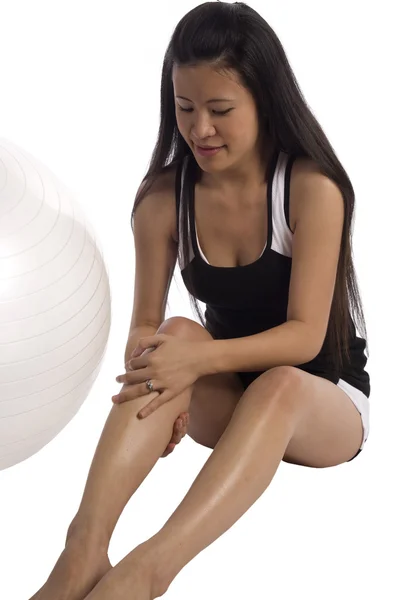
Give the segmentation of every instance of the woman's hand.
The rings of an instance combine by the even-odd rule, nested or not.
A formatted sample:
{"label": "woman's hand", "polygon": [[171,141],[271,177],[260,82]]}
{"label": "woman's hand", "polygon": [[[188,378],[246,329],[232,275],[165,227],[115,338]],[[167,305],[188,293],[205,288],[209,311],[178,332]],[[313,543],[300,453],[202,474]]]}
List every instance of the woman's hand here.
{"label": "woman's hand", "polygon": [[189,413],[185,412],[180,414],[176,420],[174,424],[173,433],[170,441],[161,457],[165,457],[169,455],[174,449],[176,445],[180,443],[181,439],[186,435],[189,419]]}
{"label": "woman's hand", "polygon": [[[153,336],[142,338],[132,354],[133,358],[127,363],[129,371],[117,377],[116,381],[130,385],[138,385],[138,395],[142,396],[149,392],[145,381],[150,379],[153,385],[153,391],[158,391],[159,395],[154,399],[137,414],[140,419],[148,416],[163,404],[177,396],[194,383],[201,375],[199,368],[205,348],[206,342],[195,342],[183,340],[167,334],[158,334]],[[122,393],[113,397],[113,401],[121,402],[133,396]],[[144,354],[138,358],[134,358],[148,348],[155,348],[152,352]]]}
{"label": "woman's hand", "polygon": [[[174,449],[176,445],[180,443],[184,436],[186,435],[189,421],[189,412],[181,412],[178,416],[174,423],[172,435],[171,439],[161,457],[165,457],[169,455]],[[139,386],[128,386],[124,385],[122,388],[123,389],[127,387],[130,388],[130,398],[126,397],[126,400],[132,399],[141,395],[140,393],[136,393],[136,395],[132,397],[132,392],[134,391],[133,387],[140,387],[141,383]],[[144,351],[147,354],[154,349],[150,348]],[[128,369],[129,362],[124,366]],[[157,394],[159,393],[155,392]]]}

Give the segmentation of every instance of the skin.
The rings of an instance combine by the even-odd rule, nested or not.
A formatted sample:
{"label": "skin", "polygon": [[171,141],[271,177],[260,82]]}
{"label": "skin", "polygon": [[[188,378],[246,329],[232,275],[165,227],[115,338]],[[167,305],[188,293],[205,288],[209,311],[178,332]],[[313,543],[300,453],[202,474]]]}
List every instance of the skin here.
{"label": "skin", "polygon": [[[251,95],[240,83],[236,73],[219,73],[206,64],[195,67],[174,67],[172,76],[175,96],[177,125],[182,135],[192,150],[203,172],[202,183],[205,189],[212,190],[224,196],[228,193],[232,202],[242,195],[244,189],[255,191],[264,186],[264,167],[259,156],[258,143],[258,121],[255,104]],[[131,436],[134,427],[148,428],[150,420],[137,421],[133,416],[138,410],[138,403],[147,404],[151,395],[114,406],[106,423],[94,457],[80,507],[68,530],[66,546],[45,584],[30,600],[83,600],[94,586],[111,568],[107,553],[111,532],[126,503],[147,473],[138,474],[137,482],[132,478],[130,486],[116,499],[113,518],[109,516],[107,533],[105,533],[105,522],[99,513],[97,524],[90,515],[93,502],[99,503],[99,495],[95,501],[96,491],[106,486],[107,477],[115,479],[118,468],[122,423],[130,417],[129,432]],[[147,447],[153,448],[145,470],[150,471],[160,456],[167,456],[186,433],[188,424],[188,409],[190,394],[186,393],[176,404],[177,409],[170,414],[170,425],[161,420],[153,434],[158,440],[163,439],[155,454],[150,432],[146,432],[146,447],[141,448],[141,452],[148,452]],[[202,145],[227,145],[215,159],[210,160],[195,153],[194,140]],[[231,98],[232,101],[208,103],[209,98]],[[214,111],[223,111],[233,109],[225,116],[220,116]],[[71,581],[71,572],[75,582],[67,589],[67,581]],[[166,433],[174,422],[172,437]],[[191,101],[178,99],[178,95],[189,97]],[[155,418],[161,416],[162,408],[155,412]],[[67,590],[65,597],[60,595],[59,589]],[[190,108],[192,112],[183,112],[179,108]],[[133,470],[135,457],[133,452],[131,459]],[[121,486],[113,485],[112,489],[121,490]],[[86,571],[82,572],[82,564],[86,564]]]}
{"label": "skin", "polygon": [[[261,199],[265,198],[264,186],[265,180],[265,163],[260,159],[258,147],[258,117],[253,97],[241,83],[236,73],[217,72],[208,65],[192,67],[174,67],[172,77],[175,94],[176,118],[179,131],[194,153],[203,171],[201,182],[204,192],[209,194],[211,190],[221,196],[228,196],[230,204],[243,198],[243,190],[246,190],[246,196],[251,197],[251,189],[257,195],[257,191],[261,188]],[[225,155],[211,161],[196,153],[195,145],[206,146],[219,146],[226,145],[230,149],[233,145],[237,145],[240,139],[240,152],[227,167]],[[174,424],[173,435],[162,457],[168,456],[187,433],[189,413],[182,413]],[[209,102],[210,98],[226,100]],[[219,154],[226,153],[225,147]]]}
{"label": "skin", "polygon": [[[216,191],[230,198],[230,203],[243,196],[243,191],[259,189],[265,182],[265,160],[260,158],[258,117],[255,102],[249,91],[241,85],[237,74],[233,72],[219,73],[207,65],[193,67],[178,67],[174,66],[172,76],[175,98],[177,126],[182,136],[192,150],[203,172],[201,179],[204,188]],[[212,159],[196,154],[195,143],[201,146],[226,146]],[[212,98],[229,99],[221,102],[208,102]],[[230,110],[226,115],[216,114]],[[181,97],[189,98],[184,101]],[[190,111],[185,113],[182,109]]]}
{"label": "skin", "polygon": [[180,442],[187,432],[189,420],[189,413],[184,411],[178,418],[175,422],[172,436],[170,441],[166,449],[161,457],[163,458],[167,456],[174,450],[176,445],[180,443]]}
{"label": "skin", "polygon": [[[171,427],[180,414],[188,412],[193,392],[193,385],[141,421],[135,416],[151,399],[152,394],[136,397],[112,408],[99,441],[79,509],[69,528],[66,547],[47,582],[30,600],[150,600],[163,594],[183,567],[237,521],[267,488],[284,456],[289,457],[289,462],[311,466],[333,466],[351,458],[359,447],[362,434],[359,415],[344,393],[329,382],[291,367],[277,367],[264,373],[242,393],[230,399],[236,406],[220,439],[186,496],[162,529],[153,537],[137,547],[112,569],[107,556],[109,542],[118,519],[127,502],[154,466],[171,438]],[[233,73],[229,76],[218,73],[208,66],[173,68],[174,95],[187,96],[191,101],[176,98],[178,128],[193,151],[194,140],[203,145],[227,145],[224,149],[211,159],[194,154],[202,170],[202,186],[212,192],[231,199],[232,204],[239,203],[244,191],[257,192],[264,184],[265,164],[261,163],[258,150],[259,136],[256,108],[252,97],[240,84]],[[167,319],[156,332],[180,336],[179,326]],[[207,99],[226,96],[230,102],[207,104]],[[225,117],[212,111],[233,108]],[[194,109],[188,113],[180,112],[178,106]]]}

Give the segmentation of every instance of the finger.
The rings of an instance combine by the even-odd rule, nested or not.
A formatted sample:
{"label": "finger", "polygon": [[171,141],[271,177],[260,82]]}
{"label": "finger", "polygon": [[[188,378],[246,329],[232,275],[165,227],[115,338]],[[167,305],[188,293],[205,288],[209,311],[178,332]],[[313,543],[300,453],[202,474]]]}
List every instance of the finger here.
{"label": "finger", "polygon": [[185,425],[187,422],[187,418],[188,414],[187,412],[183,412],[178,415],[176,422],[180,421],[182,426],[186,426]]}
{"label": "finger", "polygon": [[140,419],[146,418],[161,406],[169,400],[168,393],[164,392],[162,393],[160,392],[157,398],[156,398],[140,410],[137,416]]}
{"label": "finger", "polygon": [[[159,394],[158,390],[153,390],[153,392],[149,392],[146,382],[141,383],[125,383],[123,387],[127,393],[120,391],[120,393],[116,395],[112,396],[112,401],[117,403],[126,401],[127,400],[131,400],[138,397],[143,396],[147,396],[151,393],[155,393]],[[125,389],[128,388],[128,390]]]}
{"label": "finger", "polygon": [[131,393],[129,396],[129,398],[126,394],[122,393],[119,393],[119,394],[112,396],[112,402],[115,404],[121,404],[129,400],[135,399],[134,398]]}
{"label": "finger", "polygon": [[188,416],[185,415],[181,418],[182,424],[180,428],[180,429],[183,435],[185,435],[188,425]]}
{"label": "finger", "polygon": [[187,433],[189,421],[189,415],[188,412],[184,419],[184,423],[182,429],[182,439]]}
{"label": "finger", "polygon": [[176,437],[173,441],[176,443],[179,443],[187,433],[187,426],[184,420],[182,424],[182,425],[178,428]]}
{"label": "finger", "polygon": [[135,393],[131,390],[127,390],[116,395],[112,397],[113,404],[120,404],[129,401],[134,400],[142,396],[146,396],[147,399],[151,400],[156,398],[159,394],[159,392],[155,391],[151,393],[143,393],[139,391]]}
{"label": "finger", "polygon": [[186,413],[183,418],[183,425],[182,429],[184,429],[186,434],[187,426],[188,428],[189,417],[188,413]]}
{"label": "finger", "polygon": [[163,454],[162,453],[161,457],[165,457],[167,456],[174,450],[175,446],[175,445],[170,443],[167,447]]}
{"label": "finger", "polygon": [[148,365],[144,364],[142,367],[128,370],[124,373],[117,376],[115,380],[120,383],[125,383],[129,384],[141,382],[146,378],[147,380],[148,370]]}
{"label": "finger", "polygon": [[146,367],[148,363],[148,359],[147,354],[151,351],[146,351],[146,352],[142,354],[142,355],[135,358],[131,357],[128,361],[125,366],[128,370],[128,372],[131,371]]}
{"label": "finger", "polygon": [[[147,377],[148,373],[147,369],[142,369],[139,371],[132,371],[123,375],[119,375],[115,379],[118,383],[122,383],[124,385],[129,386],[133,385],[140,386],[140,391],[141,395],[148,393],[149,389],[146,384],[146,381],[151,377]],[[154,380],[152,380],[153,384],[154,386]]]}
{"label": "finger", "polygon": [[187,433],[187,424],[188,423],[184,422],[180,431],[180,439],[183,439]]}
{"label": "finger", "polygon": [[175,443],[176,445],[181,440],[182,436],[183,423],[182,423],[181,419],[178,419],[175,423],[173,433],[171,440],[171,442]]}
{"label": "finger", "polygon": [[180,431],[184,429],[186,425],[186,419],[183,412],[181,415],[179,415],[174,424],[174,428],[178,431]]}
{"label": "finger", "polygon": [[126,370],[126,371],[130,371],[134,370],[130,367],[130,361],[133,359],[142,358],[153,351],[156,347],[152,347],[147,349],[141,351],[141,352],[142,353],[133,355],[131,352],[131,356],[129,358],[128,362],[126,362],[124,366]]}
{"label": "finger", "polygon": [[147,362],[146,358],[148,354],[152,353],[153,351],[157,349],[157,346],[151,346],[143,350],[144,349],[138,349],[138,352],[131,354],[130,358],[124,367],[129,371],[133,371],[140,368],[142,363],[137,361],[146,361],[146,365],[147,367]]}
{"label": "finger", "polygon": [[[174,424],[172,437],[168,446],[167,445],[166,453],[161,456],[165,456],[170,453],[175,445],[179,444],[182,439],[186,434],[186,425],[188,418],[188,413],[182,413],[176,420]],[[169,446],[173,446],[171,450],[168,450]]]}

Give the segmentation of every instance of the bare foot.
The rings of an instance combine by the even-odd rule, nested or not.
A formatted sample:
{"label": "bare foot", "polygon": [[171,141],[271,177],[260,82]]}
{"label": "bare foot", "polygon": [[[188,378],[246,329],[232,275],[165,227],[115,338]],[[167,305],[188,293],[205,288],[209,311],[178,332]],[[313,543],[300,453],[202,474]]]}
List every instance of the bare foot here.
{"label": "bare foot", "polygon": [[43,586],[30,600],[83,600],[97,584],[107,572],[111,570],[112,566],[106,553],[100,553],[95,550],[86,548],[82,543],[74,540],[68,541],[47,581]]}
{"label": "bare foot", "polygon": [[154,570],[145,550],[145,545],[143,544],[133,550],[110,571],[101,580],[87,597],[85,600],[128,600],[152,600],[161,596],[167,591],[166,587],[160,585],[157,581]]}

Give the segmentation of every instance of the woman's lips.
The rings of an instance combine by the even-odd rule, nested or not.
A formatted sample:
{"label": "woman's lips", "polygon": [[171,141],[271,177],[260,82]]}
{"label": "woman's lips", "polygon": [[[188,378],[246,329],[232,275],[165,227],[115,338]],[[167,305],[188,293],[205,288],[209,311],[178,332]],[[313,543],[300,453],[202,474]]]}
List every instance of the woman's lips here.
{"label": "woman's lips", "polygon": [[200,155],[205,156],[212,156],[218,153],[224,146],[206,149],[201,147],[197,145],[195,145],[196,150]]}

